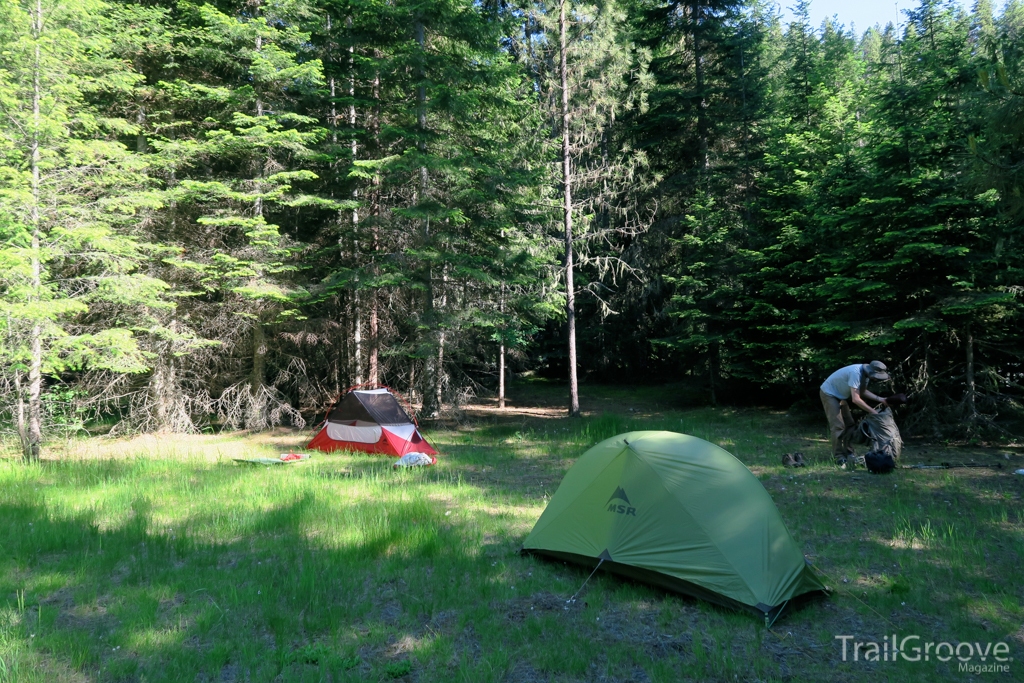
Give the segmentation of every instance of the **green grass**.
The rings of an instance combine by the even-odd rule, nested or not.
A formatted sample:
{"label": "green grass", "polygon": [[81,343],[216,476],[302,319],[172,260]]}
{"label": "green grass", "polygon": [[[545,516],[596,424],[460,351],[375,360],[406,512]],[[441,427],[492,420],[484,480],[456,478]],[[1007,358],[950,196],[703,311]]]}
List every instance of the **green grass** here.
{"label": "green grass", "polygon": [[[172,437],[116,443],[97,440],[62,446],[61,457],[29,467],[12,458],[0,461],[0,681],[508,681],[961,680],[956,662],[842,662],[838,634],[879,641],[893,632],[936,641],[1007,641],[1016,660],[1024,654],[1024,591],[1019,577],[1024,551],[1024,477],[1014,476],[1020,455],[1001,472],[983,470],[903,471],[885,477],[839,471],[828,464],[823,424],[765,411],[712,409],[675,410],[665,392],[640,392],[633,406],[626,391],[589,389],[623,410],[575,420],[522,414],[469,416],[457,427],[427,431],[444,456],[435,468],[394,472],[386,459],[360,455],[319,455],[305,464],[268,468],[237,465],[227,456],[272,454],[302,444],[303,435]],[[684,431],[721,444],[750,467],[772,494],[788,526],[836,593],[786,616],[769,631],[755,618],[598,573],[573,605],[565,602],[587,578],[587,570],[519,556],[516,552],[568,468],[586,448],[609,436],[638,427]],[[778,464],[782,452],[802,450],[812,466],[788,471]],[[1020,676],[1024,662],[1014,661],[1009,678]]]}

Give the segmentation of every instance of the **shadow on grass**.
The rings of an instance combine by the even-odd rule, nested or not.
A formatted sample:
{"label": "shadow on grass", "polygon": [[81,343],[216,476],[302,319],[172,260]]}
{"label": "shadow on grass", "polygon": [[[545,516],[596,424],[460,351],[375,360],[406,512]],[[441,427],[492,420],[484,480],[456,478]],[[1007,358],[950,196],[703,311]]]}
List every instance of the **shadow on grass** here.
{"label": "shadow on grass", "polygon": [[432,523],[430,506],[422,501],[391,501],[386,508],[356,503],[346,507],[348,519],[362,519],[362,534],[334,547],[318,542],[312,528],[323,526],[316,516],[331,509],[309,494],[231,524],[234,539],[217,542],[201,539],[224,522],[211,513],[190,516],[174,523],[178,533],[152,532],[151,503],[142,496],[133,501],[128,519],[116,528],[102,530],[95,513],[57,514],[43,502],[0,504],[3,594],[10,620],[24,645],[103,681],[264,680],[364,680],[367,676],[401,677],[405,661],[417,657],[431,663],[433,642],[396,644],[404,631],[420,631],[441,613],[465,606],[457,582],[471,576],[480,599],[501,590],[499,570],[464,541],[469,534],[449,523]]}

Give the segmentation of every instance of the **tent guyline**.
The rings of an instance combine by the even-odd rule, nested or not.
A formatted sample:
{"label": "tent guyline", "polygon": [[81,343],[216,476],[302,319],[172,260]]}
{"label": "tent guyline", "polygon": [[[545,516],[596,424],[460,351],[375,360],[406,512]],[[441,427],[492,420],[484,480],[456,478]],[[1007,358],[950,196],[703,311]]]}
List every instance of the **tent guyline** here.
{"label": "tent guyline", "polygon": [[601,556],[597,565],[577,591],[568,599],[566,601],[566,605],[565,609],[568,609],[570,605],[575,603],[577,598],[584,589],[588,583],[604,562],[604,558]]}

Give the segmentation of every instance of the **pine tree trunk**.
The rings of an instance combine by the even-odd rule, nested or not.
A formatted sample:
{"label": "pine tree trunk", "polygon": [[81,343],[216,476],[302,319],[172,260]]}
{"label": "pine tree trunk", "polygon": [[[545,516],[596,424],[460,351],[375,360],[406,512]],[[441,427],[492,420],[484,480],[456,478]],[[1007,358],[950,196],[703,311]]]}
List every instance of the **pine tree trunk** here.
{"label": "pine tree trunk", "polygon": [[[339,351],[335,366],[337,392],[339,396],[342,389],[351,385],[352,374],[349,359],[353,356],[348,348],[345,320],[341,322],[342,338],[338,346]],[[328,81],[331,102],[330,117],[331,143],[336,146],[338,142],[338,133],[337,129],[339,116],[337,109],[337,84],[333,72]],[[340,317],[347,318],[348,298],[338,302]],[[343,260],[347,252],[343,236],[339,236],[338,243],[339,255]],[[328,13],[326,24],[327,30],[329,34],[333,27],[332,18]],[[332,161],[330,165],[334,169],[337,165],[337,161]],[[353,214],[353,222],[357,223],[358,217]],[[329,42],[330,48],[334,49],[334,42]],[[355,326],[358,330],[358,321]]]}
{"label": "pine tree trunk", "polygon": [[[439,414],[443,406],[443,390],[445,375],[444,365],[445,347],[447,335],[443,329],[439,327],[437,338],[438,339],[437,346],[436,369],[433,388],[435,396],[434,398],[437,411]],[[442,264],[441,269],[439,301],[440,309],[445,310],[447,306],[447,297],[448,283],[445,268]]]}
{"label": "pine tree trunk", "polygon": [[[608,176],[602,173],[602,189],[601,193],[600,212],[602,217],[600,223],[602,229],[608,230],[610,226],[610,217],[608,209]],[[608,168],[608,147],[610,131],[614,125],[614,112],[612,112],[609,124],[604,127],[601,133],[601,168],[604,169]]]}
{"label": "pine tree trunk", "polygon": [[30,453],[30,445],[26,412],[27,407],[25,401],[20,372],[14,372],[14,379],[17,407],[16,405],[17,413],[16,418],[19,441],[23,454]]}
{"label": "pine tree trunk", "polygon": [[936,437],[941,436],[941,432],[935,396],[935,392],[931,388],[931,343],[926,333],[921,341],[922,350],[918,373],[915,383],[914,390],[920,409],[919,415],[921,415],[925,424],[931,429],[932,434]]}
{"label": "pine tree trunk", "polygon": [[410,365],[408,387],[409,399],[414,402],[416,401],[417,386],[416,385],[416,362],[414,359]]}
{"label": "pine tree trunk", "polygon": [[339,339],[337,345],[338,353],[337,364],[342,381],[342,389],[352,386],[352,371],[350,346],[348,342],[348,334],[350,319],[350,304],[347,291],[339,295],[338,308],[339,323],[338,328]]}
{"label": "pine tree trunk", "polygon": [[156,363],[150,383],[150,398],[154,407],[155,413],[155,427],[157,432],[165,431],[169,425],[169,410],[166,400],[167,396],[166,383],[166,378],[162,358]]}
{"label": "pine tree trunk", "polygon": [[[336,358],[327,360],[332,371],[332,377],[335,388],[334,394],[336,397],[341,395],[341,391],[346,387],[342,385],[343,378],[342,373],[341,351]],[[340,317],[341,313],[341,305],[335,296],[332,301],[335,305],[335,309]]]}
{"label": "pine tree trunk", "polygon": [[444,356],[446,336],[442,330],[438,335],[436,363],[434,375],[432,380],[433,402],[433,411],[427,413],[429,416],[439,416],[443,403]]}
{"label": "pine tree trunk", "polygon": [[354,383],[357,385],[362,384],[362,329],[361,306],[361,298],[358,288],[353,293],[353,351],[352,356],[354,360]]}
{"label": "pine tree trunk", "polygon": [[[505,374],[506,350],[503,336],[499,348],[499,354],[498,373],[499,379],[498,406],[502,411],[505,407]],[[499,311],[504,319],[505,303],[505,285],[502,283],[499,304]],[[504,334],[504,323],[501,330]],[[504,231],[502,231],[502,237],[504,237]]]}
{"label": "pine tree trunk", "polygon": [[698,137],[702,168],[706,170],[710,167],[708,137],[708,104],[705,89],[704,63],[701,43],[698,32],[701,15],[701,6],[698,1],[691,4],[691,20],[695,27],[693,35],[693,48],[696,86],[700,99],[697,112],[698,120]]}
{"label": "pine tree trunk", "polygon": [[[424,275],[425,320],[432,340],[438,349],[435,356],[428,355],[424,367],[423,413],[429,417],[435,417],[440,413],[441,376],[442,368],[438,363],[443,357],[443,336],[440,332],[436,314],[432,266],[427,262]],[[417,101],[417,118],[420,137],[417,146],[422,156],[426,154],[425,134],[427,130],[425,76],[422,53],[425,49],[425,29],[422,19],[417,15],[414,28],[416,40],[421,52],[417,73],[419,80],[416,93]],[[429,184],[428,169],[424,164],[420,169],[419,189],[416,198],[417,202],[425,201]],[[426,247],[431,241],[429,215],[423,218],[423,243]]]}
{"label": "pine tree trunk", "polygon": [[[33,293],[32,298],[38,302],[41,297],[41,218],[39,210],[40,202],[40,172],[41,80],[41,57],[39,43],[41,39],[43,18],[41,0],[37,0],[33,15],[33,33],[35,41],[35,58],[33,66],[33,124],[30,155],[32,205],[31,214],[32,230],[31,245],[32,255],[31,260]],[[30,331],[30,363],[28,381],[28,440],[23,445],[23,457],[30,462],[39,460],[42,439],[42,412],[41,399],[42,377],[42,326],[35,322]]]}
{"label": "pine tree trunk", "polygon": [[505,355],[506,355],[504,343],[501,343],[499,350],[499,365],[498,369],[499,381],[499,387],[498,406],[501,411],[505,408]]}
{"label": "pine tree trunk", "polygon": [[[41,328],[38,324],[33,326],[31,340],[31,355],[29,372],[28,401],[28,450],[23,453],[28,461],[35,461],[39,459],[42,440],[42,411],[41,400],[42,378],[41,370],[42,364],[42,335]],[[36,249],[38,243],[33,239]]]}
{"label": "pine tree trunk", "polygon": [[368,381],[372,384],[376,385],[380,383],[379,376],[378,335],[379,331],[378,312],[378,303],[376,293],[371,290],[370,295],[370,308],[369,331],[370,337],[369,344]]}
{"label": "pine tree trunk", "polygon": [[136,151],[139,153],[144,153],[148,151],[148,144],[144,132],[144,126],[146,118],[145,108],[140,104],[136,117],[136,121],[139,127],[136,137]]}
{"label": "pine tree trunk", "polygon": [[266,383],[266,366],[267,346],[265,334],[261,319],[256,319],[253,329],[253,366],[250,378],[250,382],[254,396]]}
{"label": "pine tree trunk", "polygon": [[[377,289],[370,289],[370,330],[369,381],[375,385],[380,384],[379,357],[379,314]],[[378,229],[380,212],[380,178],[379,171],[375,171],[373,176],[370,201],[371,229],[371,274],[377,276],[376,255],[379,245]],[[379,73],[375,73],[372,88],[372,95],[374,102],[371,118],[369,125],[375,152],[379,152],[380,93],[379,88],[380,81]]]}
{"label": "pine tree trunk", "polygon": [[569,415],[574,417],[580,415],[577,369],[575,312],[573,270],[572,195],[572,183],[570,149],[568,76],[567,69],[566,0],[561,0],[559,20],[560,44],[561,116],[562,140],[563,200],[563,219],[565,250],[566,307],[567,320],[570,397]]}
{"label": "pine tree trunk", "polygon": [[[337,124],[336,85],[335,78],[333,72],[329,79],[329,88],[331,103],[331,113],[330,120],[331,140],[333,144],[337,144]],[[329,13],[326,18],[326,28],[329,35],[332,28],[332,19]],[[333,42],[329,40],[328,44],[329,50],[333,50],[334,46]],[[331,166],[336,165],[332,161]]]}
{"label": "pine tree trunk", "polygon": [[972,425],[977,421],[978,415],[976,404],[975,364],[974,359],[974,341],[969,325],[965,331],[966,340],[965,345],[966,377],[966,387],[967,385],[966,399],[968,415]]}
{"label": "pine tree trunk", "polygon": [[[256,116],[261,118],[264,114],[264,102],[258,93],[255,104],[256,106]],[[262,36],[258,35],[257,34],[255,42],[255,51],[260,52],[262,48]],[[255,15],[258,16],[258,9]]]}
{"label": "pine tree trunk", "polygon": [[[355,279],[354,302],[354,331],[355,385],[363,384],[363,367],[362,362],[363,348],[361,296],[358,272]],[[354,58],[354,45],[350,43],[348,50],[350,75],[348,92],[350,100],[349,105],[348,119],[352,138],[350,143],[352,163],[357,159],[358,147],[355,135],[356,111],[354,100],[355,89]],[[360,265],[359,258],[359,222],[360,218],[358,207],[353,207],[352,213],[353,249],[357,269]],[[358,201],[358,187],[353,187],[352,196],[353,201]],[[346,20],[346,26],[351,32],[352,24],[352,19],[350,15]]]}
{"label": "pine tree trunk", "polygon": [[[265,385],[266,371],[266,358],[267,346],[261,318],[258,313],[253,330],[253,366],[250,378],[250,386],[254,396]],[[254,215],[260,218],[263,214],[263,198],[258,196],[254,203]],[[263,99],[257,94],[256,103],[256,117],[263,117],[265,112]],[[256,183],[256,193],[262,192],[262,179],[266,164],[259,171],[259,178]],[[255,42],[255,51],[259,53],[262,49],[262,36],[257,35]],[[260,2],[255,2],[254,16],[259,16]]]}

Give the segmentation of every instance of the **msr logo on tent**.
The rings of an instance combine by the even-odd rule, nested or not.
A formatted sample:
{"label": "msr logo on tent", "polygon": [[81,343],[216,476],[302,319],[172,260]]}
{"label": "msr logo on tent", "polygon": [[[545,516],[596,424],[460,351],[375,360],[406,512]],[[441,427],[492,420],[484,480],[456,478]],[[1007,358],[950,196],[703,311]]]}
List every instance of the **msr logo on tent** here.
{"label": "msr logo on tent", "polygon": [[[617,487],[615,491],[609,499],[607,505],[607,511],[630,516],[636,516],[636,508],[632,507],[626,493],[621,487]],[[624,501],[625,505],[615,503],[616,500]]]}

